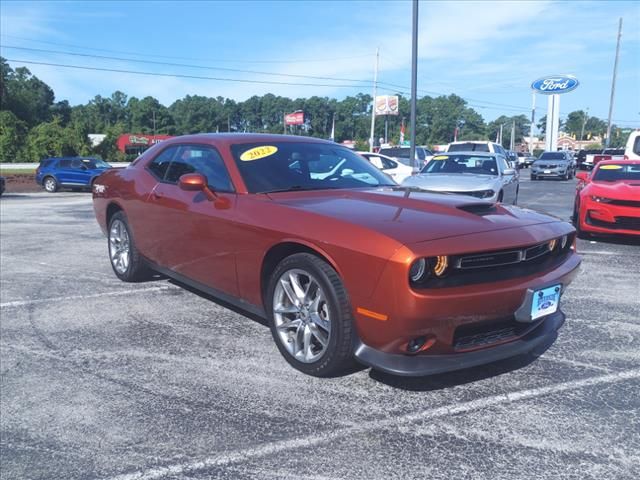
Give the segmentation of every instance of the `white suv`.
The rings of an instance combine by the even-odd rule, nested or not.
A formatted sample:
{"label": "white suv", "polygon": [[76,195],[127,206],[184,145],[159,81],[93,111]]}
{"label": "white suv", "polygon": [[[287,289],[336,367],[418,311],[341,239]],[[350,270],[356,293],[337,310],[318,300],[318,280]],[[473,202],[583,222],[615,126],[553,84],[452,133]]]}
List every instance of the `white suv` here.
{"label": "white suv", "polygon": [[635,131],[631,132],[625,148],[624,157],[625,159],[636,160],[640,160],[640,129]]}

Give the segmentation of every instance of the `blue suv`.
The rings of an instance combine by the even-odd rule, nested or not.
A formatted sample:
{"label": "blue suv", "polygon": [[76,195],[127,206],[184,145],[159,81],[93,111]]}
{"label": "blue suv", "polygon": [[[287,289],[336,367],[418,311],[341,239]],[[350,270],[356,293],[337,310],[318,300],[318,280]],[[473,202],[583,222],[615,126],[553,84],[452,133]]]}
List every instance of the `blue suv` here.
{"label": "blue suv", "polygon": [[38,184],[43,186],[46,191],[52,193],[63,187],[75,189],[78,188],[91,188],[94,180],[103,172],[108,169],[112,168],[110,164],[100,159],[80,157],[65,157],[61,158],[48,158],[41,161],[39,166],[36,170],[36,175],[35,179]]}

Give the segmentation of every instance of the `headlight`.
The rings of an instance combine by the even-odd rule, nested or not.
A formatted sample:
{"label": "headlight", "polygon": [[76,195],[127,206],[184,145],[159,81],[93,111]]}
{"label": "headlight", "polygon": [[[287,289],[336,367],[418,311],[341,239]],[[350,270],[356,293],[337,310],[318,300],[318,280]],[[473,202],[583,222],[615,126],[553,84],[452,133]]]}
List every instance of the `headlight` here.
{"label": "headlight", "polygon": [[419,283],[423,282],[431,276],[441,277],[445,275],[447,272],[449,261],[447,256],[436,256],[438,257],[426,258],[421,258],[414,261],[410,268],[409,275],[411,283]]}
{"label": "headlight", "polygon": [[468,192],[469,194],[470,195],[475,197],[484,199],[485,198],[490,198],[494,196],[496,192],[493,190],[484,190],[480,191]]}
{"label": "headlight", "polygon": [[561,242],[560,246],[561,250],[564,250],[567,244],[568,238],[568,236],[567,235],[563,235],[561,238],[560,242]]}
{"label": "headlight", "polygon": [[613,200],[605,197],[593,196],[592,194],[591,199],[592,200],[599,203],[609,203]]}
{"label": "headlight", "polygon": [[410,278],[412,282],[419,282],[423,277],[426,271],[426,258],[420,258],[414,262],[411,266],[409,274]]}

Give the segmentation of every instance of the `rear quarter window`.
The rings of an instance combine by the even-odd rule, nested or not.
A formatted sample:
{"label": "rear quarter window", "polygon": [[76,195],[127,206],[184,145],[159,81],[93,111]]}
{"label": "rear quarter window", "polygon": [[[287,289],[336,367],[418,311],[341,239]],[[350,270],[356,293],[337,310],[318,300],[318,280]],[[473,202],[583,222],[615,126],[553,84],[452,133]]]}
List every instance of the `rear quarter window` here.
{"label": "rear quarter window", "polygon": [[640,155],[640,136],[637,136],[635,139],[633,146],[633,153],[637,155]]}

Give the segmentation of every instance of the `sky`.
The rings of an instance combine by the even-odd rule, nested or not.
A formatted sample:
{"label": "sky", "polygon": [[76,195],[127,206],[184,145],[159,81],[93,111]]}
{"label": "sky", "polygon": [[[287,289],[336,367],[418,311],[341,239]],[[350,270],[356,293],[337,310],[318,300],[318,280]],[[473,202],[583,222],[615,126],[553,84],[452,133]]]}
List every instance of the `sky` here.
{"label": "sky", "polygon": [[[411,1],[198,1],[192,2],[112,1],[66,2],[1,0],[0,5],[0,53],[13,68],[24,66],[54,89],[56,100],[68,100],[72,105],[85,103],[97,95],[108,96],[117,89],[135,97],[154,96],[167,106],[186,95],[222,96],[239,101],[267,93],[296,98],[317,95],[340,99],[359,92],[372,94],[377,47],[379,52],[378,94],[410,93],[411,79]],[[574,110],[589,109],[589,115],[607,119],[619,18],[624,19],[613,114],[613,122],[623,127],[640,127],[640,2],[636,1],[496,1],[419,1],[418,96],[457,93],[488,121],[502,115],[530,114],[532,101],[531,83],[542,75],[569,74],[576,76],[581,85],[574,91],[561,96],[561,117]],[[546,114],[547,98],[537,94],[536,118]],[[121,70],[117,72],[63,67],[59,65]],[[125,70],[157,74],[152,76],[121,72]]]}

